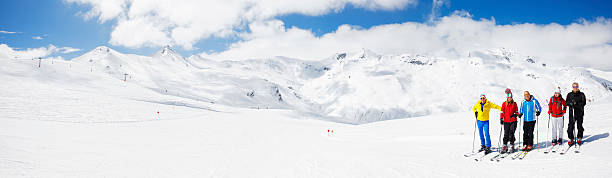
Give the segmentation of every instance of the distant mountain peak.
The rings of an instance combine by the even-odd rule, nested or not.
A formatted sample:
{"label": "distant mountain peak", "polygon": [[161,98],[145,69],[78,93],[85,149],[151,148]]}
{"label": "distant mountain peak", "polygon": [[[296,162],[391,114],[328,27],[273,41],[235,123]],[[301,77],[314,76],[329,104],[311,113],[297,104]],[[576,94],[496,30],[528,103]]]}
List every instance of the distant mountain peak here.
{"label": "distant mountain peak", "polygon": [[366,48],[362,48],[360,52],[356,55],[358,55],[358,58],[363,59],[370,58],[374,57],[372,58],[377,58],[381,55],[379,55],[371,50]]}
{"label": "distant mountain peak", "polygon": [[115,51],[109,47],[105,46],[99,46],[86,53],[81,56],[75,58],[75,59],[86,58],[86,60],[91,60],[94,58],[103,58],[103,56],[107,56],[111,54],[114,55],[120,55],[120,53]]}
{"label": "distant mountain peak", "polygon": [[187,66],[188,66],[187,61],[187,59],[174,50],[171,45],[165,45],[164,47],[152,55],[151,57],[161,59],[164,61],[172,61],[179,62]]}
{"label": "distant mountain peak", "polygon": [[97,47],[93,50],[92,51],[100,53],[100,52],[105,53],[109,53],[114,50],[112,50],[112,49],[106,46],[99,46]]}
{"label": "distant mountain peak", "polygon": [[113,55],[123,55],[122,53],[118,52],[111,48],[106,46],[99,46],[84,54],[85,55],[94,55],[98,56]]}
{"label": "distant mountain peak", "polygon": [[182,59],[182,56],[175,51],[171,46],[172,45],[165,45],[165,46],[155,54],[158,56],[181,56]]}

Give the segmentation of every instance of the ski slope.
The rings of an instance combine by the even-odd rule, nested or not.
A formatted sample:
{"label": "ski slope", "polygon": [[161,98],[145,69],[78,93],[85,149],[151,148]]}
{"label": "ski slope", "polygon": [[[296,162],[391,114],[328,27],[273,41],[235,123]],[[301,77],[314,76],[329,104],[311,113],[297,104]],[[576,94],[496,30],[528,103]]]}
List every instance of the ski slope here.
{"label": "ski slope", "polygon": [[[185,59],[166,47],[150,57],[119,53],[107,47],[99,47],[72,61],[43,60],[39,69],[37,60],[12,58],[9,54],[0,60],[0,177],[492,177],[528,177],[608,177],[612,172],[612,157],[609,152],[611,145],[612,115],[609,91],[604,85],[611,80],[607,72],[586,69],[518,62],[500,62],[506,52],[492,51],[474,54],[464,60],[451,60],[412,55],[383,56],[367,50],[352,54],[336,55],[317,63],[280,57],[262,60],[218,61],[193,56]],[[499,103],[504,87],[511,87],[515,93],[515,100],[519,101],[522,89],[534,90],[543,105],[558,83],[565,88],[577,80],[590,99],[586,107],[584,144],[580,153],[557,154],[529,153],[524,160],[506,159],[500,162],[476,162],[462,155],[472,150],[473,114],[469,110],[481,92],[486,92],[493,102]],[[500,126],[497,122],[498,111],[492,111],[491,132],[493,145],[497,145]],[[540,117],[539,135],[541,146],[546,142],[546,117]],[[546,83],[546,79],[573,76],[578,73],[575,78]],[[483,73],[463,72],[467,69],[479,70]],[[508,70],[520,74],[508,76],[504,75]],[[371,114],[379,111],[390,114],[384,116]],[[510,59],[523,59],[513,52]],[[483,80],[470,80],[476,76]]]}
{"label": "ski slope", "polygon": [[[586,92],[589,101],[595,101],[609,95],[612,90],[612,83],[607,72],[590,69],[549,64],[539,58],[525,55],[503,48],[469,52],[468,56],[456,59],[448,59],[417,54],[381,55],[367,49],[355,52],[341,52],[319,61],[306,61],[298,59],[279,57],[264,59],[243,59],[219,61],[198,56],[183,57],[167,46],[150,56],[144,56],[120,53],[108,47],[100,46],[83,55],[68,61],[48,59],[41,60],[43,66],[37,71],[38,61],[11,57],[10,53],[6,52],[7,62],[19,64],[22,70],[13,72],[31,75],[44,75],[48,78],[75,77],[88,77],[88,81],[116,82],[124,79],[129,86],[144,88],[145,92],[156,92],[164,96],[183,98],[203,103],[218,104],[242,108],[263,109],[287,109],[307,113],[321,119],[336,122],[359,124],[385,120],[405,118],[464,111],[472,106],[475,98],[484,93],[494,102],[499,103],[504,100],[504,89],[511,88],[517,96],[522,95],[522,91],[529,90],[538,100],[545,101],[559,86],[564,93],[571,90],[571,83],[578,82],[582,85],[581,90]],[[77,78],[66,82],[80,82]],[[55,76],[43,74],[45,71],[50,72]],[[138,93],[132,97],[140,97]]]}

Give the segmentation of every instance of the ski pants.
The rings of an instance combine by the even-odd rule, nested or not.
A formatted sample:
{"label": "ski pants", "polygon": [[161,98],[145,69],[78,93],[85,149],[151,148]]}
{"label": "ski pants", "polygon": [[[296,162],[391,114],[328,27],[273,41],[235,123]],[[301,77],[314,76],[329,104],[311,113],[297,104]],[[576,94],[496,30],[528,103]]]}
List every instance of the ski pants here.
{"label": "ski pants", "polygon": [[515,140],[515,131],[517,127],[517,123],[516,121],[514,122],[504,122],[503,127],[504,127],[504,131],[503,144],[505,145],[509,142],[512,144],[514,144]]}
{"label": "ski pants", "polygon": [[534,146],[533,145],[534,134],[533,134],[536,122],[537,121],[525,121],[524,124],[523,128],[524,134],[523,133],[524,141],[524,145]]}
{"label": "ski pants", "polygon": [[573,109],[570,108],[568,128],[567,132],[568,134],[568,138],[571,140],[575,139],[574,138],[574,126],[576,122],[577,124],[577,132],[578,130],[577,137],[582,140],[584,129],[582,125],[583,125],[583,116],[581,115],[576,115],[573,113]]}
{"label": "ski pants", "polygon": [[491,147],[491,141],[489,131],[489,121],[482,121],[478,120],[477,122],[481,145],[485,145],[487,147]]}
{"label": "ski pants", "polygon": [[558,139],[563,139],[563,135],[564,129],[563,131],[564,123],[564,118],[560,117],[551,117],[552,131],[552,140],[555,141],[560,140]]}

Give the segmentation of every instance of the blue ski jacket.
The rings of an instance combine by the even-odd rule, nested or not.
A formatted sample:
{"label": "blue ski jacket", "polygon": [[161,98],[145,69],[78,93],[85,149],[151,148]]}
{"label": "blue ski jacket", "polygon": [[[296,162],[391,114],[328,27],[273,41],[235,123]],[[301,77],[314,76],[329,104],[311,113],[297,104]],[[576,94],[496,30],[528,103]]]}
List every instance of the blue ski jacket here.
{"label": "blue ski jacket", "polygon": [[531,99],[528,101],[524,100],[521,104],[520,108],[519,113],[523,114],[523,120],[527,122],[536,120],[536,114],[535,116],[536,111],[539,112],[541,112],[541,107],[538,100],[533,97],[533,95],[530,95]]}

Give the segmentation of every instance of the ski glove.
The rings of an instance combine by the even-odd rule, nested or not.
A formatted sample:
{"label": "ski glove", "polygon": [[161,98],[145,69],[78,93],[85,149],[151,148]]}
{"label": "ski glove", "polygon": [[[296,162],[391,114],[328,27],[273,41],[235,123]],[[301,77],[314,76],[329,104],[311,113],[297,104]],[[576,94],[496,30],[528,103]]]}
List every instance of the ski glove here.
{"label": "ski glove", "polygon": [[539,116],[540,115],[540,111],[536,111],[536,116]]}
{"label": "ski glove", "polygon": [[515,114],[513,114],[512,113],[511,118],[516,118],[517,116],[516,112]]}
{"label": "ski glove", "polygon": [[503,125],[504,123],[503,118],[500,118],[500,124]]}
{"label": "ski glove", "polygon": [[521,118],[523,114],[521,113],[519,113],[518,117]]}
{"label": "ski glove", "polygon": [[475,112],[475,116],[477,119],[478,113],[478,112]]}

